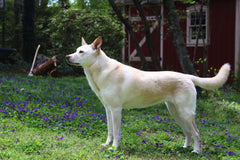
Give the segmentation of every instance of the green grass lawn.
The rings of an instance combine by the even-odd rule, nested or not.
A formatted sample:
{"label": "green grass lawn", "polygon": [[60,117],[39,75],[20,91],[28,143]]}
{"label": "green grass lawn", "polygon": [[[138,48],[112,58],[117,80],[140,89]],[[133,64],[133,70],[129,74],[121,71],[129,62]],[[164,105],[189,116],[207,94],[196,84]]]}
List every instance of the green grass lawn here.
{"label": "green grass lawn", "polygon": [[119,150],[112,152],[100,145],[105,142],[107,135],[107,128],[105,111],[103,106],[91,90],[88,85],[86,78],[82,77],[70,77],[58,79],[39,77],[29,77],[21,75],[12,75],[0,74],[0,159],[32,159],[118,159],[205,159],[240,159],[240,94],[228,87],[224,88],[219,91],[204,91],[203,96],[198,98],[196,120],[200,133],[201,154],[192,153],[192,146],[186,149],[182,148],[184,141],[184,136],[181,129],[167,111],[166,106],[162,104],[143,109],[123,110],[122,125],[122,139],[120,142]]}

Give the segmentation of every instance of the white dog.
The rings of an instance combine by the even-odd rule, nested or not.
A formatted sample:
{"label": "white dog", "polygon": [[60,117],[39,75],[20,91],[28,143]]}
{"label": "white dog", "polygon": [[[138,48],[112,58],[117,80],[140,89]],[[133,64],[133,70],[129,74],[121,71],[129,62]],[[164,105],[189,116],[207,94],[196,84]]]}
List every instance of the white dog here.
{"label": "white dog", "polygon": [[102,38],[99,37],[89,46],[82,37],[82,45],[77,49],[75,53],[66,56],[67,62],[72,65],[82,66],[83,68],[89,83],[92,89],[104,105],[106,110],[108,129],[108,138],[104,146],[109,145],[113,138],[113,148],[117,150],[121,136],[121,111],[125,108],[141,108],[154,105],[164,101],[166,104],[170,113],[183,130],[186,137],[184,147],[190,146],[191,136],[193,136],[194,142],[194,148],[193,152],[200,153],[199,142],[199,132],[195,123],[196,98],[196,94],[195,84],[206,89],[216,89],[222,86],[226,82],[230,72],[230,64],[224,64],[217,75],[212,78],[201,78],[191,75],[168,71],[154,72],[147,72],[139,70],[123,64],[106,56],[106,55],[100,48],[102,44]]}

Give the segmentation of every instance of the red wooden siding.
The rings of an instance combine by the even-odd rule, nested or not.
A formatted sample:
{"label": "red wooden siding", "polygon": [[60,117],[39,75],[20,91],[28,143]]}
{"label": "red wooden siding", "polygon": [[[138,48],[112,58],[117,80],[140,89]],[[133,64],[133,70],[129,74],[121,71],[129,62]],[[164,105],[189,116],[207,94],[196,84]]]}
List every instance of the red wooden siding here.
{"label": "red wooden siding", "polygon": [[[208,52],[208,68],[214,68],[219,69],[224,63],[229,62],[234,70],[235,46],[235,12],[236,0],[211,0],[209,7],[209,28],[210,38]],[[169,29],[166,23],[163,27],[163,49],[162,66],[164,70],[168,70],[181,71],[177,56],[172,41]],[[124,58],[125,62],[129,62],[128,59],[129,54],[132,53],[135,48],[132,42],[128,43],[129,37],[127,29],[125,29],[126,33],[125,57]],[[156,28],[152,35],[156,49],[157,54],[159,55],[160,46],[159,37],[160,32],[158,28]],[[184,17],[186,15],[185,11],[180,13],[184,16],[180,19],[180,24],[182,29],[184,38],[186,39],[186,20]],[[144,8],[146,16],[154,15],[152,7],[146,7]],[[176,2],[176,6],[178,10],[183,11],[189,6]],[[142,27],[142,30],[137,30],[136,34],[139,41],[143,38],[144,32]],[[199,47],[198,50],[196,60],[203,57],[203,47]],[[147,56],[150,56],[148,52],[147,46],[145,42],[142,48],[143,53]],[[194,47],[187,47],[191,60],[193,56]],[[196,70],[200,70],[200,76],[202,72],[202,64],[196,64],[195,67]],[[130,65],[140,68],[139,65],[141,64],[138,62],[131,62]],[[136,11],[133,7],[131,10],[131,15],[138,16]],[[125,10],[125,15],[129,13],[128,7],[126,5]],[[137,26],[136,24],[132,24],[133,28]],[[166,14],[164,14],[165,23],[166,21]],[[209,74],[213,76],[213,71]],[[141,21],[136,23],[141,24]],[[128,47],[130,43],[130,49]],[[157,7],[161,8],[160,6]],[[160,16],[160,9],[159,14]]]}
{"label": "red wooden siding", "polygon": [[[228,62],[232,65],[232,70],[234,70],[234,64],[235,32],[235,0],[211,0],[209,10],[209,21],[210,29],[209,27],[210,37],[210,44],[208,50],[208,68],[214,68],[219,69],[224,63]],[[181,69],[177,58],[168,27],[169,26],[164,26],[164,34],[165,40],[164,38],[163,53],[163,70],[170,70],[181,71]],[[186,20],[180,20],[180,24],[183,32],[184,37],[186,38]],[[196,60],[203,57],[204,50],[202,46],[198,48],[197,56]],[[187,47],[191,60],[194,52],[194,47]],[[195,69],[200,71],[200,76],[202,72],[202,64],[195,64]],[[177,4],[177,8],[180,10],[186,9],[187,6],[184,7],[182,4]],[[213,76],[213,71],[209,74]]]}
{"label": "red wooden siding", "polygon": [[234,70],[235,47],[235,0],[211,0],[209,14],[210,12],[210,36],[209,57],[209,67],[219,68],[222,64],[228,62],[231,64],[232,70]]}

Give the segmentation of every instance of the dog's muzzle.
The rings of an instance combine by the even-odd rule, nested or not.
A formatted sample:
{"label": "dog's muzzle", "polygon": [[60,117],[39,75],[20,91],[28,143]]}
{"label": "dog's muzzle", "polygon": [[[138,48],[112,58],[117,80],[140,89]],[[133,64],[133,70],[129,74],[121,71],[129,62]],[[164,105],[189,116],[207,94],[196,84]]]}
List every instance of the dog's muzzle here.
{"label": "dog's muzzle", "polygon": [[71,56],[67,55],[64,57],[66,58],[66,62],[70,65],[80,66],[80,64],[78,63],[72,63],[70,60]]}

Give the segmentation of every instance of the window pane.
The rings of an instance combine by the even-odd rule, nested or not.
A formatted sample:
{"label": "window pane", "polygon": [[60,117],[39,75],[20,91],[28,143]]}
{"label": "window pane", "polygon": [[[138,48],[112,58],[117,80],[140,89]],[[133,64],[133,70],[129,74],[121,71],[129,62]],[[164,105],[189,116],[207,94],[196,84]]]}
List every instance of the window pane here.
{"label": "window pane", "polygon": [[205,39],[206,37],[206,26],[202,26],[204,27],[201,27],[201,31],[199,37],[199,39]]}
{"label": "window pane", "polygon": [[196,16],[195,12],[192,12],[191,15],[191,25],[196,25]]}
{"label": "window pane", "polygon": [[202,12],[202,15],[201,24],[204,25],[206,24],[206,12]]}
{"label": "window pane", "polygon": [[[206,39],[206,26],[202,26],[204,27],[201,27],[200,33],[199,30],[199,27],[192,27],[190,28],[190,32],[191,36],[190,34],[192,40],[196,40],[197,38],[197,34],[199,39]],[[198,33],[198,31],[199,33],[199,36]]]}
{"label": "window pane", "polygon": [[191,39],[195,40],[197,36],[197,27],[191,27]]}
{"label": "window pane", "polygon": [[[204,11],[200,12],[200,7],[202,6],[198,5],[200,6],[192,7],[188,10],[188,12],[187,25],[188,30],[187,35],[187,44],[192,45],[196,43],[197,37],[199,41],[197,42],[200,43],[202,45],[204,41],[207,43],[207,15],[208,13],[205,6],[203,6],[203,10]],[[201,29],[200,27],[201,25]]]}
{"label": "window pane", "polygon": [[191,15],[191,25],[199,25],[200,23],[200,18],[201,20],[201,24],[206,24],[206,12],[203,11],[201,15],[200,12],[192,12]]}

